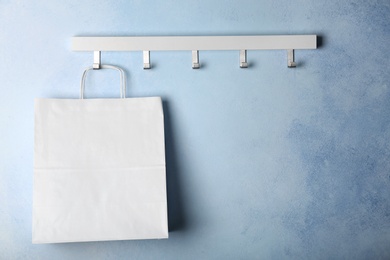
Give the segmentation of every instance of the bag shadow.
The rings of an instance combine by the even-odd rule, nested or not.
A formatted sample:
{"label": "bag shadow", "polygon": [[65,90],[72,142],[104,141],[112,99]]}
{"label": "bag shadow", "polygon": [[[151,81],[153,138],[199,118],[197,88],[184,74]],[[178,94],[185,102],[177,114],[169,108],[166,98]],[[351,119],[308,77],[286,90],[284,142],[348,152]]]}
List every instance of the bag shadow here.
{"label": "bag shadow", "polygon": [[168,226],[169,232],[180,230],[183,230],[185,227],[185,214],[183,206],[181,185],[180,178],[180,168],[177,162],[177,156],[175,146],[175,137],[171,115],[169,108],[169,104],[167,101],[163,101],[164,121],[165,141],[166,163],[166,171],[167,191],[168,213]]}

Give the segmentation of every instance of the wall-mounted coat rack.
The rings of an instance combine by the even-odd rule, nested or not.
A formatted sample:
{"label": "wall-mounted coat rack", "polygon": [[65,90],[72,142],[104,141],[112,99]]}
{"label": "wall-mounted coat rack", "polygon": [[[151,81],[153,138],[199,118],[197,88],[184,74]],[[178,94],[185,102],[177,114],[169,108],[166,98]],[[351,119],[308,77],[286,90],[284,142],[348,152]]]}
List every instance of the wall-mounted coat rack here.
{"label": "wall-mounted coat rack", "polygon": [[290,69],[296,67],[294,56],[294,50],[301,49],[317,49],[317,35],[271,35],[267,36],[169,36],[125,37],[73,37],[72,42],[72,49],[75,51],[94,51],[94,60],[93,69],[100,69],[102,51],[143,51],[143,69],[151,69],[150,56],[150,51],[192,51],[192,68],[196,69],[200,68],[199,55],[199,51],[204,50],[234,50],[239,51],[239,66],[242,68],[248,68],[247,55],[247,50],[287,50],[287,65]]}

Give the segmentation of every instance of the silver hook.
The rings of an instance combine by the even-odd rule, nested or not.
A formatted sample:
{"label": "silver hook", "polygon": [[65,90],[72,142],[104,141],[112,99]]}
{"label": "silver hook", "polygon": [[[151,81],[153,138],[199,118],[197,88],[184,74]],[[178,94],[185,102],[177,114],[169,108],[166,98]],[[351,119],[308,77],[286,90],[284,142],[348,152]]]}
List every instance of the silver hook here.
{"label": "silver hook", "polygon": [[101,52],[99,51],[94,51],[94,58],[93,69],[98,70],[96,69],[100,69],[101,61]]}
{"label": "silver hook", "polygon": [[193,50],[192,53],[192,68],[194,69],[198,69],[200,68],[199,59],[199,51],[197,50]]}
{"label": "silver hook", "polygon": [[247,51],[245,50],[240,50],[240,68],[248,68],[247,57]]}
{"label": "silver hook", "polygon": [[150,51],[143,51],[143,69],[149,69],[151,68],[150,57]]}
{"label": "silver hook", "polygon": [[287,49],[288,55],[288,68],[295,68],[297,66],[294,60],[294,51],[293,49],[289,49],[288,51]]}

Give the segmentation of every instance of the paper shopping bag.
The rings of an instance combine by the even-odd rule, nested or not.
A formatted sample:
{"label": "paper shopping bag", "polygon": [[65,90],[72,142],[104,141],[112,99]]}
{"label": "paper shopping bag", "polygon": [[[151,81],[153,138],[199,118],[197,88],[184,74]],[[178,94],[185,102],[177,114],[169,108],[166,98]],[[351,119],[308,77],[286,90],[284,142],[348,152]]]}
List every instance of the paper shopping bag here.
{"label": "paper shopping bag", "polygon": [[34,181],[33,194],[33,224],[32,237],[33,243],[45,243],[164,238],[168,237],[165,161],[163,109],[160,97],[150,98],[90,99],[35,99],[35,108]]}

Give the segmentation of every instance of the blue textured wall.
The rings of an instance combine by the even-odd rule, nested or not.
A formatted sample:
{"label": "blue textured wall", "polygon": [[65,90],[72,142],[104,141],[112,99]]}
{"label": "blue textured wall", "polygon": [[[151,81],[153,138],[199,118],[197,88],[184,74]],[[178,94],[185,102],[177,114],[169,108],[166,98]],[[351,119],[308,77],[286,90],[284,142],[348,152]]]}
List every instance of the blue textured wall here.
{"label": "blue textured wall", "polygon": [[[263,1],[247,0],[235,1],[209,0],[187,1],[172,0],[162,1],[53,1],[1,0],[0,8],[0,259],[250,259],[390,259],[390,4],[389,0],[367,1],[317,1],[302,0]],[[124,66],[129,80],[128,91],[130,96],[163,96],[166,121],[167,167],[170,239],[158,241],[126,241],[40,245],[31,245],[31,218],[33,151],[33,98],[38,97],[77,98],[82,70],[92,63],[92,53],[77,53],[70,50],[70,37],[80,35],[237,35],[242,34],[317,34],[322,36],[322,45],[318,50],[296,52],[296,61],[301,65],[295,69],[286,69],[286,51],[248,51],[248,59],[252,66],[245,70],[238,67],[238,52],[200,52],[200,61],[203,66],[200,70],[191,70],[191,52],[164,52],[150,53],[154,68],[149,71],[142,70],[142,53],[103,53],[102,62]],[[113,96],[119,93],[117,74],[100,70],[88,78],[88,96]]]}

